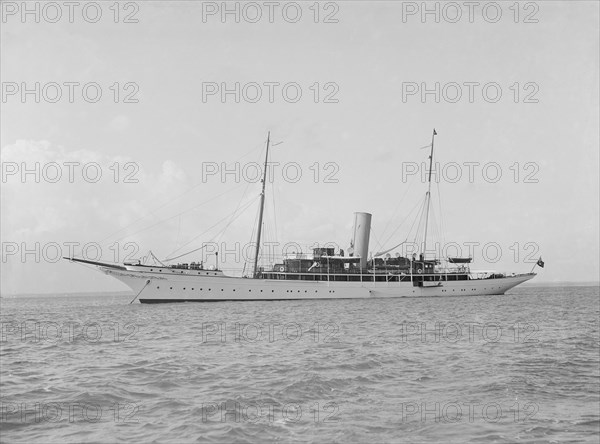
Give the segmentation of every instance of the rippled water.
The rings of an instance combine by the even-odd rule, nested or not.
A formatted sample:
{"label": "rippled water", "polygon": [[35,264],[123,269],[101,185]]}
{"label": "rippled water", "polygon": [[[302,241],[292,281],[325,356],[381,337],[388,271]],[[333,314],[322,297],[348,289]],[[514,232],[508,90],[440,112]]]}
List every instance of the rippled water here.
{"label": "rippled water", "polygon": [[598,442],[600,417],[599,300],[598,287],[543,288],[523,287],[503,296],[408,299],[201,303],[152,305],[128,304],[131,296],[96,295],[2,298],[1,361],[1,442],[413,442]]}

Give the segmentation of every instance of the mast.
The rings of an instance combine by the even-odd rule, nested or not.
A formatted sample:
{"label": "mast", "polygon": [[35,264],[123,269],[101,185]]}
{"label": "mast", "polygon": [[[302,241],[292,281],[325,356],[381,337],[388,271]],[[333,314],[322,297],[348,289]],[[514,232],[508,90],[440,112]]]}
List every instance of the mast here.
{"label": "mast", "polygon": [[423,249],[423,260],[425,260],[426,248],[427,237],[428,225],[428,221],[430,205],[431,195],[431,184],[432,166],[433,158],[434,142],[434,138],[437,134],[434,128],[433,130],[431,148],[431,152],[429,158],[429,165],[428,186],[428,190],[426,194],[427,204],[426,211],[425,228],[424,232]]}
{"label": "mast", "polygon": [[264,167],[262,183],[262,187],[260,205],[260,211],[259,215],[257,235],[255,255],[254,261],[253,276],[255,279],[257,276],[257,267],[260,248],[263,215],[264,209],[265,193],[265,189],[267,173],[268,154],[269,150],[270,136],[270,132],[269,130],[266,146],[266,151]]}

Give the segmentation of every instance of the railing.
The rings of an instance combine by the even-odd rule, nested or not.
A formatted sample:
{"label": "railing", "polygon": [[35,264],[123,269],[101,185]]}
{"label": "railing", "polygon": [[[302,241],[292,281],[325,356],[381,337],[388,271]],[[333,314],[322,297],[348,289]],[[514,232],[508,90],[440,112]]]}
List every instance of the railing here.
{"label": "railing", "polygon": [[453,273],[470,273],[470,269],[469,266],[447,266],[445,267],[435,267],[436,272],[439,273],[443,274],[448,273],[448,274]]}

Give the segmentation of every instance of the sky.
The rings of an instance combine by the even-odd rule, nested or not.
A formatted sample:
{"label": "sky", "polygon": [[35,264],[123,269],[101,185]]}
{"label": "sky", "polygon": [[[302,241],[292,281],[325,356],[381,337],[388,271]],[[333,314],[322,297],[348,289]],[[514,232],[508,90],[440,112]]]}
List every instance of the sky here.
{"label": "sky", "polygon": [[546,264],[533,283],[595,282],[599,281],[599,3],[594,1],[478,2],[471,9],[462,2],[343,1],[337,2],[226,2],[181,2],[80,2],[72,8],[62,2],[2,2],[0,69],[2,100],[0,104],[2,294],[119,291],[127,287],[91,268],[59,259],[70,255],[111,262],[146,256],[150,250],[160,260],[205,247],[178,261],[215,263],[215,244],[221,255],[220,268],[237,275],[252,252],[260,190],[258,178],[268,132],[271,136],[264,237],[274,247],[297,253],[328,242],[347,250],[355,211],[372,212],[371,253],[419,238],[414,223],[427,188],[426,171],[432,133],[436,129],[429,244],[438,245],[441,255],[473,256],[473,269],[529,272],[540,256]]}

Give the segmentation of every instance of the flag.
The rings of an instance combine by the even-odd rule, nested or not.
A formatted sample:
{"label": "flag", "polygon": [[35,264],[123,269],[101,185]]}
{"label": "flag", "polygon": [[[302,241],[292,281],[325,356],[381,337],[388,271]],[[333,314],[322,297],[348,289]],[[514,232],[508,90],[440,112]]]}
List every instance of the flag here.
{"label": "flag", "polygon": [[435,129],[434,128],[433,133],[434,136],[438,134],[437,133]]}
{"label": "flag", "polygon": [[540,268],[544,268],[544,262],[541,257],[540,257],[537,262],[536,265],[540,267]]}

